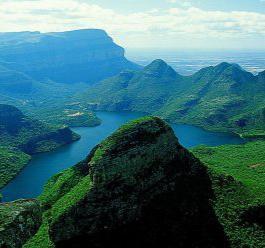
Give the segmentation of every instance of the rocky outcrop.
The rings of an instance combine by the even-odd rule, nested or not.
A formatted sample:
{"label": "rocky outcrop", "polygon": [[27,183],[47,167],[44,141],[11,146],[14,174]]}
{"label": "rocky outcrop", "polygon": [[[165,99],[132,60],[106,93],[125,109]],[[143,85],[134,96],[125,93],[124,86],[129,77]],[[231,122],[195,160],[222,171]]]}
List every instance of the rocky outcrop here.
{"label": "rocky outcrop", "polygon": [[20,248],[31,236],[35,234],[39,227],[41,223],[42,217],[41,218],[42,213],[41,211],[40,204],[35,200],[21,200],[15,202],[0,204],[0,247],[7,248]]}
{"label": "rocky outcrop", "polygon": [[210,204],[212,196],[211,183],[205,168],[195,157],[180,145],[170,126],[158,118],[154,117],[147,117],[129,123],[122,127],[94,149],[86,160],[78,165],[55,177],[49,182],[41,199],[46,207],[49,225],[49,239],[58,247],[83,247],[84,242],[89,247],[196,247],[227,247],[226,238]]}
{"label": "rocky outcrop", "polygon": [[112,38],[109,37],[105,31],[94,29],[85,29],[65,32],[53,33],[26,32],[16,33],[3,33],[0,38],[0,57],[1,61],[11,62],[9,68],[22,72],[38,80],[50,79],[54,81],[65,83],[72,83],[83,82],[92,83],[114,75],[125,69],[136,69],[140,67],[124,58],[124,49],[113,42]]}

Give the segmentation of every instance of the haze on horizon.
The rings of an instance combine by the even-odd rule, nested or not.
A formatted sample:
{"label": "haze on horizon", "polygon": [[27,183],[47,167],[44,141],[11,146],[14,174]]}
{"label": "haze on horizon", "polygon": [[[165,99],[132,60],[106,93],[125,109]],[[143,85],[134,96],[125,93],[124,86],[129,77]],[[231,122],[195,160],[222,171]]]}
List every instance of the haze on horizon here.
{"label": "haze on horizon", "polygon": [[239,0],[235,1],[227,0],[149,0],[142,1],[124,0],[35,0],[6,0],[0,2],[0,32],[35,31],[47,32],[91,28],[105,29],[111,37],[112,36],[117,43],[126,48],[148,48],[171,49],[208,49],[265,50],[265,0]]}

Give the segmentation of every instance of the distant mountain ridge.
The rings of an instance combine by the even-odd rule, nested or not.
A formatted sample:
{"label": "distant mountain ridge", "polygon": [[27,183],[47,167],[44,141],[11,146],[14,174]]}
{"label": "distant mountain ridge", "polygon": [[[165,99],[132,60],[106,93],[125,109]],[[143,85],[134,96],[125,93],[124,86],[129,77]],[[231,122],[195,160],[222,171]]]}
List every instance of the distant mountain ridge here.
{"label": "distant mountain ridge", "polygon": [[104,30],[94,29],[85,29],[81,30],[76,30],[72,31],[47,33],[34,32],[0,33],[0,61],[9,63],[9,69],[22,72],[37,80],[44,80],[49,79],[57,82],[66,83],[77,83],[81,82],[92,83],[114,75],[125,69],[137,69],[141,67],[127,60],[124,56],[124,49],[114,43]]}
{"label": "distant mountain ridge", "polygon": [[216,66],[207,67],[190,76],[184,76],[180,75],[171,67],[162,60],[156,60],[140,71],[131,71],[123,72],[114,77],[102,81],[93,86],[83,94],[78,97],[85,102],[89,102],[94,109],[107,110],[116,110],[139,111],[155,114],[173,122],[193,124],[207,128],[216,130],[237,132],[246,136],[261,135],[265,135],[265,102],[264,98],[265,88],[265,82],[264,71],[256,76],[246,71],[236,64],[222,63]]}

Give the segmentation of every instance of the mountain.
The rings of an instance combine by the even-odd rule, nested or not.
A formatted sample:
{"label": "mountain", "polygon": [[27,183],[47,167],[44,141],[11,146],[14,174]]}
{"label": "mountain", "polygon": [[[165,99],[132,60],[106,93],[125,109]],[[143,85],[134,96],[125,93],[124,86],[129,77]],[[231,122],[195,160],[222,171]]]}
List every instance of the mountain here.
{"label": "mountain", "polygon": [[265,135],[265,112],[264,108],[265,104],[264,96],[265,90],[265,81],[264,72],[256,76],[246,71],[236,64],[222,63],[218,65],[205,68],[190,76],[182,76],[178,74],[162,60],[156,60],[142,70],[134,72],[130,71],[123,72],[116,76],[102,81],[92,86],[84,93],[79,95],[78,99],[92,108],[103,110],[117,110],[140,111],[158,115],[172,122],[192,124],[200,126],[212,130],[236,132],[247,137],[259,137]]}
{"label": "mountain", "polygon": [[179,87],[183,77],[176,73],[171,67],[161,60],[155,60],[150,65],[146,66],[143,70],[135,72],[136,71],[125,71],[111,78],[102,81],[89,88],[81,97],[84,101],[92,103],[97,109],[112,110],[120,110],[139,111],[152,113],[163,107],[167,100],[171,96],[172,92],[176,91]]}
{"label": "mountain", "polygon": [[78,83],[80,82],[93,83],[116,74],[125,69],[137,69],[141,67],[127,60],[124,56],[124,49],[113,42],[112,38],[109,37],[105,31],[94,29],[79,30],[53,33],[28,32],[8,33],[0,33],[0,61],[4,63],[9,69],[23,73],[36,80],[41,81],[49,79],[50,80],[62,83]]}
{"label": "mountain", "polygon": [[[26,200],[0,204],[0,214],[2,222],[0,224],[0,246],[14,248],[18,247],[29,248],[41,247],[50,248],[84,247],[84,243],[91,248],[120,247],[136,248],[147,247],[210,247],[235,247],[264,247],[264,204],[265,200],[264,189],[264,141],[250,142],[243,145],[231,145],[216,147],[198,147],[189,152],[180,145],[170,126],[157,117],[144,117],[124,125],[92,150],[85,160],[51,178],[46,185],[38,201]],[[228,158],[224,163],[223,157]]]}
{"label": "mountain", "polygon": [[170,126],[157,117],[146,117],[131,122],[123,126],[100,144],[94,148],[86,160],[71,168],[53,177],[47,184],[43,193],[39,198],[44,209],[43,222],[37,233],[24,247],[83,247],[84,242],[89,247],[179,247],[227,247],[226,237],[216,217],[211,204],[212,195],[211,183],[205,167],[189,152],[180,145]]}
{"label": "mountain", "polygon": [[24,115],[21,111],[14,107],[9,105],[0,105],[0,128],[1,146],[15,147],[29,154],[33,154],[35,153],[49,151],[63,145],[71,142],[78,139],[78,135],[74,134],[69,128],[59,128],[50,127],[37,120],[30,119],[30,118]]}

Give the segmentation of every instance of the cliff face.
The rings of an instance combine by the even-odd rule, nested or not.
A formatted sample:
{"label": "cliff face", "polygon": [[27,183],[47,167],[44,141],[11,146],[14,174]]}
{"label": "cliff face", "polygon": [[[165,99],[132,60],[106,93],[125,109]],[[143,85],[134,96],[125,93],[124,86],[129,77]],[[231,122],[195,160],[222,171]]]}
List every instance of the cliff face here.
{"label": "cliff face", "polygon": [[41,223],[41,218],[42,220],[41,214],[42,214],[40,206],[38,202],[34,200],[23,200],[10,203],[0,204],[0,247],[11,248],[17,248],[22,247],[26,240],[36,233]]}
{"label": "cliff face", "polygon": [[[129,123],[121,128],[95,148],[86,160],[74,167],[54,177],[47,185],[43,194],[40,198],[48,216],[44,225],[40,230],[46,230],[47,239],[57,247],[81,247],[84,242],[90,247],[221,247],[227,245],[224,233],[214,214],[210,202],[212,195],[210,181],[204,166],[179,144],[170,126],[158,118],[154,117],[147,117]],[[34,247],[35,243],[43,232],[39,232],[26,247]]]}
{"label": "cliff face", "polygon": [[84,82],[93,83],[106,77],[114,75],[125,69],[137,69],[138,66],[128,61],[124,56],[124,49],[114,43],[112,39],[102,30],[86,29],[88,30],[80,30],[56,33],[23,32],[19,33],[3,33],[0,37],[0,56],[1,60],[9,63],[10,68],[27,74],[37,80],[50,79],[58,82],[67,83]]}

